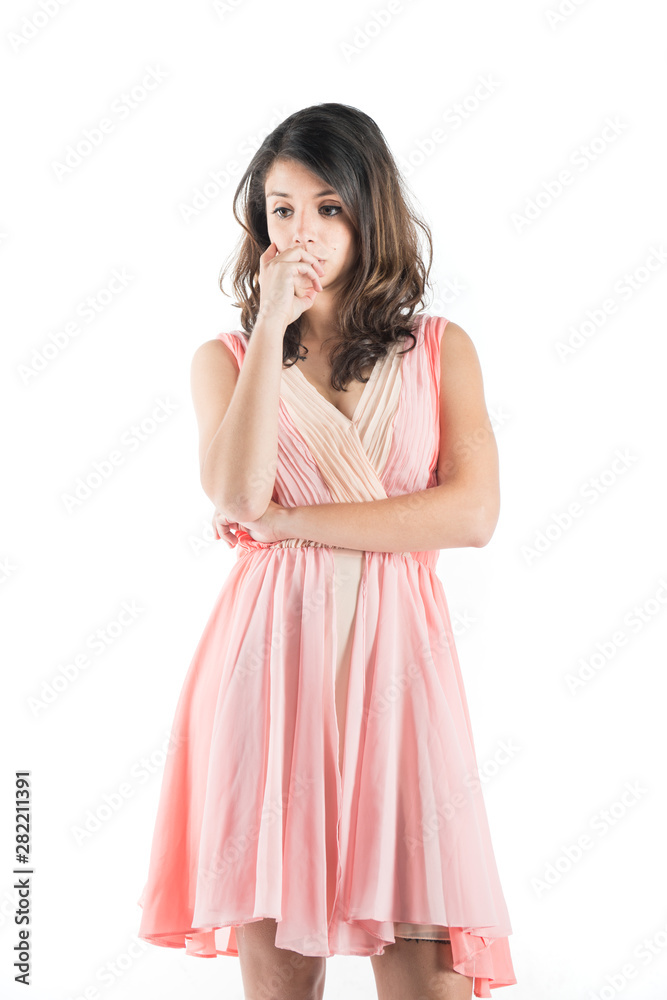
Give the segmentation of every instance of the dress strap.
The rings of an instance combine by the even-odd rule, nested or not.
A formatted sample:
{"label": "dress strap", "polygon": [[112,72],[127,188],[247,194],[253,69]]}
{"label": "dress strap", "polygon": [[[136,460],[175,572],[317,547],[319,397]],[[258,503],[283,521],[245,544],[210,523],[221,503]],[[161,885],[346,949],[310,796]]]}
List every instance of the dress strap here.
{"label": "dress strap", "polygon": [[239,331],[233,331],[231,332],[222,332],[218,334],[216,339],[220,340],[231,350],[234,355],[240,370],[245,354],[245,350],[247,345],[244,335]]}
{"label": "dress strap", "polygon": [[439,397],[441,362],[440,351],[442,338],[445,327],[449,321],[445,317],[428,315],[424,325],[424,333],[426,354],[428,361],[430,377],[436,388]]}

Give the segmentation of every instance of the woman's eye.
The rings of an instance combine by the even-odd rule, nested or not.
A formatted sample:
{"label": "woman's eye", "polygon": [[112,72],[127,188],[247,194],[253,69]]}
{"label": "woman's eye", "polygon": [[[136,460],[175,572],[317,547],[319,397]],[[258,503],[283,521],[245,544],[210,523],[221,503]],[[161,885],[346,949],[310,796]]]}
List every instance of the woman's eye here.
{"label": "woman's eye", "polygon": [[[335,211],[332,213],[327,213],[327,217],[331,218],[334,217],[334,213],[336,214],[342,211],[342,208],[340,206],[328,205],[321,206],[320,211],[327,209],[332,209]],[[272,214],[276,214],[284,212],[290,212],[291,210],[285,207],[279,206],[273,210]],[[284,219],[285,215],[279,214],[279,218]]]}

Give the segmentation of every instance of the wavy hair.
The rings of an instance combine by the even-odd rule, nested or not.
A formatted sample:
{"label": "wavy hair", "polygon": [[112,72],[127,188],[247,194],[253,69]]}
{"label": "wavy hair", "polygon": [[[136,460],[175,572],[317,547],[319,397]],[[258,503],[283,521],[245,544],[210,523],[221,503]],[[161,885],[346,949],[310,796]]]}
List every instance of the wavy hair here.
{"label": "wavy hair", "polygon": [[[351,379],[367,382],[361,373],[386,354],[389,345],[410,335],[415,348],[417,340],[412,330],[416,308],[423,303],[434,254],[430,228],[414,211],[397,165],[380,129],[372,118],[356,108],[338,103],[324,103],[301,109],[285,119],[265,138],[239,181],[233,200],[233,214],[245,233],[220,274],[219,285],[224,295],[223,278],[233,264],[232,280],[244,334],[250,338],[260,305],[259,260],[270,244],[266,213],[265,181],[276,159],[299,162],[337,192],[349,215],[356,234],[358,264],[337,300],[337,342],[330,354],[332,388],[342,390]],[[293,364],[308,350],[301,342],[301,315],[284,331],[283,366]],[[420,228],[428,246],[428,267],[422,260],[419,238]]]}

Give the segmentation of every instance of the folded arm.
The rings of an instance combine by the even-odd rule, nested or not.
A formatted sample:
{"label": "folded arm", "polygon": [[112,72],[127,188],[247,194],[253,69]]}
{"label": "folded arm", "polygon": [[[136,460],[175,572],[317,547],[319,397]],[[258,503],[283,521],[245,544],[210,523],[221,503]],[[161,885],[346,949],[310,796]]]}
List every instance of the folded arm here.
{"label": "folded arm", "polygon": [[334,503],[286,508],[281,518],[285,526],[281,533],[290,538],[302,538],[326,544],[369,551],[407,552],[484,544],[472,533],[474,519],[471,515],[466,494],[450,485],[438,486],[423,491],[374,501]]}

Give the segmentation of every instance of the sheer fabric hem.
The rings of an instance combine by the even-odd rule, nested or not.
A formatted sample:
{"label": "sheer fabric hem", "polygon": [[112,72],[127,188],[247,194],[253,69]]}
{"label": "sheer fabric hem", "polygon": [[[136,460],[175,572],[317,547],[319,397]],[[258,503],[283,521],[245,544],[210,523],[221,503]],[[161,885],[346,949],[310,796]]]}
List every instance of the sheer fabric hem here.
{"label": "sheer fabric hem", "polygon": [[[457,973],[473,979],[473,993],[476,998],[492,998],[491,989],[516,984],[507,937],[485,937],[483,928],[465,928],[449,926],[440,928],[448,933],[452,952],[452,967]],[[193,957],[214,958],[220,956],[239,957],[235,928],[269,917],[280,923],[281,917],[269,914],[238,919],[232,923],[191,928],[162,933],[139,933],[138,937],[156,946],[185,949],[185,954]],[[345,925],[351,929],[351,937],[344,946],[324,949],[307,935],[278,946],[305,956],[330,957],[337,954],[364,957],[383,954],[385,949],[403,935],[394,933],[392,939],[382,937],[370,927],[393,922],[350,920]],[[364,934],[377,939],[367,945],[361,943]],[[401,923],[403,927],[426,926]],[[429,938],[418,938],[424,942]]]}

